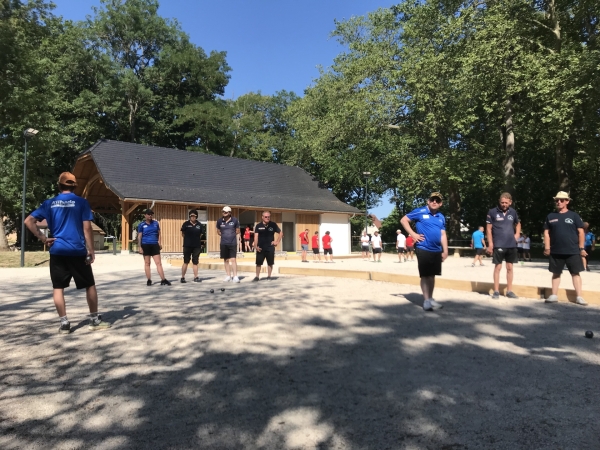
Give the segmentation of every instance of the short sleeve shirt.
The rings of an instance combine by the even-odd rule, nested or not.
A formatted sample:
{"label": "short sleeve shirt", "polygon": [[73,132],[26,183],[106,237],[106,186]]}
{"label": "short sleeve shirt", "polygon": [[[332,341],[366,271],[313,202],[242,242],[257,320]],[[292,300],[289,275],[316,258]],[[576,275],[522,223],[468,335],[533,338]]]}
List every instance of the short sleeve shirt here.
{"label": "short sleeve shirt", "polygon": [[234,217],[230,217],[228,221],[225,221],[222,217],[217,220],[216,228],[221,231],[221,245],[231,245],[229,246],[237,245],[237,230],[239,230],[240,226],[238,219]]}
{"label": "short sleeve shirt", "polygon": [[484,246],[482,242],[482,239],[484,239],[484,233],[478,230],[472,234],[473,246],[476,249],[485,247]]}
{"label": "short sleeve shirt", "polygon": [[596,239],[595,235],[590,231],[588,231],[585,235],[585,242],[584,246],[587,247],[591,247]]}
{"label": "short sleeve shirt", "polygon": [[531,242],[530,238],[528,237],[524,239],[523,244],[523,249],[526,250],[530,250]]}
{"label": "short sleeve shirt", "polygon": [[158,238],[160,230],[160,226],[158,221],[152,220],[149,225],[145,220],[139,224],[137,229],[138,233],[142,233],[141,244],[158,244]]}
{"label": "short sleeve shirt", "polygon": [[313,235],[312,238],[312,248],[319,248],[319,239],[318,235]]}
{"label": "short sleeve shirt", "polygon": [[275,222],[269,222],[265,225],[261,220],[255,227],[255,232],[258,236],[258,246],[263,250],[270,251],[274,251],[275,247],[271,244],[274,240],[274,233],[281,233],[281,230]]}
{"label": "short sleeve shirt", "polygon": [[401,233],[399,234],[397,234],[397,247],[400,248],[404,248],[405,246],[406,241],[406,237]]}
{"label": "short sleeve shirt", "polygon": [[304,232],[303,232],[299,234],[299,238],[300,238],[302,246],[303,245],[308,245],[309,241],[308,240],[308,235]]}
{"label": "short sleeve shirt", "polygon": [[50,231],[56,240],[50,248],[49,252],[53,255],[74,256],[83,256],[87,254],[83,224],[84,221],[92,221],[93,215],[88,201],[72,193],[62,193],[57,196],[42,203],[39,208],[34,211],[31,215],[38,221],[46,219]]}
{"label": "short sleeve shirt", "polygon": [[375,236],[375,235],[371,237],[371,243],[373,248],[381,248],[381,242],[382,244],[381,236]]}
{"label": "short sleeve shirt", "polygon": [[331,249],[331,243],[332,239],[330,235],[324,235],[322,239],[323,245],[323,249]]}
{"label": "short sleeve shirt", "polygon": [[425,207],[417,208],[406,215],[411,220],[415,221],[417,233],[424,235],[425,239],[423,241],[416,243],[416,248],[432,252],[442,252],[443,250],[441,243],[442,230],[445,230],[445,217],[439,211],[433,215],[426,205]]}
{"label": "short sleeve shirt", "polygon": [[514,236],[515,232],[515,227],[519,222],[519,218],[515,210],[511,207],[508,208],[506,212],[504,212],[498,207],[490,209],[485,222],[492,225],[492,234],[493,246],[497,248],[517,248],[517,243]]}
{"label": "short sleeve shirt", "polygon": [[412,237],[411,236],[407,236],[406,243],[407,247],[413,247],[414,245],[414,241]]}
{"label": "short sleeve shirt", "polygon": [[544,224],[544,230],[548,230],[550,235],[550,253],[556,255],[575,255],[580,253],[579,248],[579,244],[578,229],[583,229],[584,225],[582,220],[578,214],[572,211],[568,211],[564,213],[554,212],[548,215]]}
{"label": "short sleeve shirt", "polygon": [[361,245],[365,245],[368,246],[370,241],[370,239],[368,235],[363,235],[365,236],[361,236]]}
{"label": "short sleeve shirt", "polygon": [[201,241],[202,227],[200,223],[196,221],[195,225],[191,221],[187,221],[182,224],[181,230],[184,234],[183,247],[195,248],[199,248],[201,245]]}

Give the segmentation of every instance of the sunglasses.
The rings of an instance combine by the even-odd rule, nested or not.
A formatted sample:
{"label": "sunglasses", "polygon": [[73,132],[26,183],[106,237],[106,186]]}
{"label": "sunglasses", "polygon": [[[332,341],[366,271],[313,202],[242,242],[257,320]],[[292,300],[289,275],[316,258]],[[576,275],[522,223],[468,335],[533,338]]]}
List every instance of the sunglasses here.
{"label": "sunglasses", "polygon": [[568,199],[555,199],[555,202],[562,202],[560,203],[568,201]]}
{"label": "sunglasses", "polygon": [[430,202],[435,203],[441,204],[442,202],[443,201],[439,198],[437,197],[433,197],[429,199]]}
{"label": "sunglasses", "polygon": [[261,216],[264,218],[270,218],[270,216]]}
{"label": "sunglasses", "polygon": [[230,214],[230,212],[224,211],[223,210],[223,214]]}
{"label": "sunglasses", "polygon": [[192,218],[196,218],[199,216],[195,215],[191,215],[188,217]]}

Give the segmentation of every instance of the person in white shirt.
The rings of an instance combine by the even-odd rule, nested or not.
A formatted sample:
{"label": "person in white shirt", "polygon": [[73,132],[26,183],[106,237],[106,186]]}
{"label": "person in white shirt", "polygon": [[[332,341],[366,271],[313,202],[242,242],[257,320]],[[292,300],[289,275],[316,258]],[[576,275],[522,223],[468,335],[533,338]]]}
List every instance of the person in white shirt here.
{"label": "person in white shirt", "polygon": [[375,231],[373,236],[371,238],[371,243],[373,254],[374,263],[375,262],[381,262],[382,245],[382,241],[380,236],[379,235],[378,231]]}
{"label": "person in white shirt", "polygon": [[531,241],[530,237],[525,233],[523,233],[523,259],[526,261],[531,262],[531,257],[530,253]]}
{"label": "person in white shirt", "polygon": [[519,238],[517,241],[517,248],[519,260],[523,260],[523,247],[524,237],[523,233],[521,233]]}
{"label": "person in white shirt", "polygon": [[361,241],[361,248],[363,260],[368,260],[369,258],[369,249],[370,237],[368,236],[366,231],[363,231],[360,241]]}
{"label": "person in white shirt", "polygon": [[406,249],[406,237],[402,234],[401,230],[396,231],[397,235],[397,239],[396,246],[399,260],[398,262],[402,263],[402,258],[404,258],[404,262],[408,261],[407,260]]}

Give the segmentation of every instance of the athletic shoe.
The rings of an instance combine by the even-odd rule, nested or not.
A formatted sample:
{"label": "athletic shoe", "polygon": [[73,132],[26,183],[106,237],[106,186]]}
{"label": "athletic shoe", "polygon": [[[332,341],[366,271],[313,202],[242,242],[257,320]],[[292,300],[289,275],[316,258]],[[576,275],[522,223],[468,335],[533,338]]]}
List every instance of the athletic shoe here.
{"label": "athletic shoe", "polygon": [[195,277],[193,281],[195,282],[199,282],[203,281],[198,277]]}
{"label": "athletic shoe", "polygon": [[95,320],[90,320],[89,327],[88,325],[89,330],[94,331],[107,330],[105,329],[111,328],[111,324],[103,321],[99,318]]}
{"label": "athletic shoe", "polygon": [[588,266],[585,270],[588,272],[590,272],[591,271],[589,267]]}
{"label": "athletic shoe", "polygon": [[162,285],[166,285],[171,286],[171,284],[167,279],[163,279],[160,284]]}
{"label": "athletic shoe", "polygon": [[493,299],[499,299],[500,295],[499,291],[494,291],[491,297]]}
{"label": "athletic shoe", "polygon": [[584,306],[588,304],[587,303],[582,297],[576,297],[576,301],[575,302],[576,304]]}
{"label": "athletic shoe", "polygon": [[267,281],[273,281],[273,278],[269,276],[269,277],[266,278]]}
{"label": "athletic shoe", "polygon": [[186,283],[185,277],[184,279],[183,276],[180,280],[181,283]]}
{"label": "athletic shoe", "polygon": [[471,267],[475,267],[475,264],[471,264]]}
{"label": "athletic shoe", "polygon": [[424,301],[423,305],[423,309],[426,311],[432,311],[440,309],[444,306],[432,299]]}
{"label": "athletic shoe", "polygon": [[310,261],[301,261],[304,263],[308,263]]}
{"label": "athletic shoe", "polygon": [[151,286],[152,285],[152,281],[153,280],[149,279],[147,281],[147,286]]}
{"label": "athletic shoe", "polygon": [[233,283],[240,283],[240,281],[238,277],[236,276],[234,276],[232,280]]}
{"label": "athletic shoe", "polygon": [[509,290],[506,294],[506,297],[509,298],[513,299],[517,299],[519,298],[514,292],[510,291]]}
{"label": "athletic shoe", "polygon": [[69,334],[71,331],[70,323],[68,322],[62,323],[61,321],[61,325],[58,330],[59,334]]}
{"label": "athletic shoe", "polygon": [[550,295],[545,301],[545,303],[554,303],[558,302],[558,298],[557,295]]}
{"label": "athletic shoe", "polygon": [[255,277],[252,281],[254,282],[258,282],[259,281],[259,277]]}
{"label": "athletic shoe", "polygon": [[484,264],[480,264],[480,266],[486,266]]}
{"label": "athletic shoe", "polygon": [[224,282],[228,282],[231,281],[231,277],[230,276],[226,276],[223,280]]}

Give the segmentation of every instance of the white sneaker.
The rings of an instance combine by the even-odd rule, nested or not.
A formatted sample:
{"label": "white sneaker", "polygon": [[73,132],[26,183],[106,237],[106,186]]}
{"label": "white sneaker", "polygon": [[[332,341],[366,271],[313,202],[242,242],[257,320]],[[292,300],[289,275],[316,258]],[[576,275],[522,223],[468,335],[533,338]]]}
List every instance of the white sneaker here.
{"label": "white sneaker", "polygon": [[584,306],[588,304],[587,303],[582,297],[576,297],[576,301],[575,302],[576,304]]}
{"label": "white sneaker", "polygon": [[550,295],[545,301],[545,303],[554,303],[558,302],[558,298],[557,295]]}
{"label": "white sneaker", "polygon": [[230,276],[226,276],[223,280],[224,282],[228,282],[231,281],[231,277]]}
{"label": "white sneaker", "polygon": [[423,309],[426,311],[431,311],[440,309],[444,306],[432,299],[424,301],[423,305]]}
{"label": "white sneaker", "polygon": [[234,276],[232,280],[232,282],[236,283],[240,283],[240,281],[238,277],[236,276]]}

